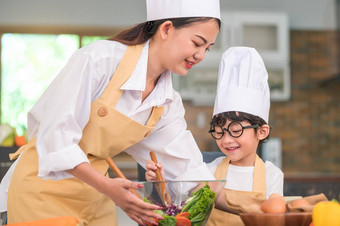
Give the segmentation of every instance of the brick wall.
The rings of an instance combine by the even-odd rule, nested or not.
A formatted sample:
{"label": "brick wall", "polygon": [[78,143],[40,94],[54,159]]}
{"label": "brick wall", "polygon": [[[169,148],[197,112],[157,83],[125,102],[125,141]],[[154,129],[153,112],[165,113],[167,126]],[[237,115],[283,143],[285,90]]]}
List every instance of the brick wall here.
{"label": "brick wall", "polygon": [[[340,172],[340,81],[330,81],[325,83],[332,76],[339,72],[339,43],[337,39],[337,33],[334,31],[298,31],[292,30],[290,34],[291,50],[291,97],[289,101],[275,102],[271,102],[270,125],[273,127],[271,137],[278,137],[282,139],[282,168],[285,173],[300,172],[304,173],[315,172]],[[188,127],[192,132],[200,148],[205,151],[216,150],[216,145],[207,132],[209,129],[209,124],[213,109],[213,107],[200,107],[194,106],[189,102],[185,102],[186,116]],[[197,119],[199,114],[205,116],[205,126],[201,127],[197,126]]]}

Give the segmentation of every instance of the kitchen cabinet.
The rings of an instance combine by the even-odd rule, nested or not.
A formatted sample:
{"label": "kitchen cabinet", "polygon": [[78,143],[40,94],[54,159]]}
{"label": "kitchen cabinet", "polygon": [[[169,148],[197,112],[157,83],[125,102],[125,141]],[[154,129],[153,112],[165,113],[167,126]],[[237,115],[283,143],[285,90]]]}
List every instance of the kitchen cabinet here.
{"label": "kitchen cabinet", "polygon": [[277,12],[226,12],[222,14],[222,20],[224,23],[222,33],[222,41],[228,46],[245,46],[254,47],[259,53],[263,59],[269,75],[269,84],[271,91],[271,99],[276,101],[289,99],[290,95],[290,53],[289,30],[288,17],[285,13]]}

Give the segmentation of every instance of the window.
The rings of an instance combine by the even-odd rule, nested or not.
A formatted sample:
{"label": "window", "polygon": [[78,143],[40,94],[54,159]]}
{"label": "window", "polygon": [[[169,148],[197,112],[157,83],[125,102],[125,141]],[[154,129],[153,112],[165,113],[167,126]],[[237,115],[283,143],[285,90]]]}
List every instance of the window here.
{"label": "window", "polygon": [[288,16],[283,13],[245,12],[230,11],[221,15],[223,22],[220,33],[217,38],[213,49],[208,53],[203,61],[188,72],[188,76],[173,76],[174,88],[178,90],[184,100],[189,100],[195,105],[213,106],[215,100],[217,79],[219,64],[221,58],[224,51],[233,46],[245,46],[254,47],[262,57],[268,72],[268,79],[270,91],[270,96],[272,101],[287,101],[290,97],[290,92],[289,37]]}
{"label": "window", "polygon": [[17,129],[19,136],[26,130],[27,120],[27,113],[33,106],[38,99],[54,78],[58,72],[74,52],[80,45],[84,46],[96,40],[103,39],[107,39],[108,36],[82,36],[75,34],[31,34],[9,33],[4,33],[1,37],[1,116],[1,124],[8,124]]}

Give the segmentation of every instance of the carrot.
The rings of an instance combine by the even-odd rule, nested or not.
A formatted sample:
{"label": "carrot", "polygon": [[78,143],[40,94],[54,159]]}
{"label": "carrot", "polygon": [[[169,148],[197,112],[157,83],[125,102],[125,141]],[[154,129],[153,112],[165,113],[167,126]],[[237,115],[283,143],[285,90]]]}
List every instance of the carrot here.
{"label": "carrot", "polygon": [[183,216],[175,216],[176,220],[176,226],[191,226],[191,221],[187,218]]}
{"label": "carrot", "polygon": [[26,222],[16,223],[6,225],[8,226],[49,226],[77,226],[78,224],[78,220],[76,217],[72,216],[60,216],[62,217],[57,217],[39,220]]}

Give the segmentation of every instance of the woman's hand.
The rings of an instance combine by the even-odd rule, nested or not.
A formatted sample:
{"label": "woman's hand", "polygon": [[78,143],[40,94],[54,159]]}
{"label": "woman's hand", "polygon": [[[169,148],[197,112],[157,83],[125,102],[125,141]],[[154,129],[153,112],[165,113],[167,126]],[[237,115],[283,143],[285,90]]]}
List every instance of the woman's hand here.
{"label": "woman's hand", "polygon": [[156,165],[153,161],[150,160],[147,160],[146,164],[146,168],[145,177],[147,181],[158,181],[155,170],[158,168],[160,169],[162,176],[162,178],[165,178],[164,168],[162,164],[163,163],[158,162]]}
{"label": "woman's hand", "polygon": [[153,219],[162,219],[164,218],[154,212],[153,210],[162,209],[162,207],[152,204],[147,203],[145,202],[130,191],[130,189],[135,189],[137,190],[143,187],[143,184],[119,178],[112,179],[105,176],[101,174],[96,170],[88,163],[81,163],[73,169],[68,170],[69,173],[93,187],[100,192],[107,196],[119,206],[131,219],[135,221],[139,224],[144,225],[144,222],[148,222],[157,225],[156,221]]}
{"label": "woman's hand", "polygon": [[153,223],[151,224],[158,225],[154,219],[162,219],[164,218],[154,212],[154,210],[163,208],[157,205],[151,204],[145,202],[130,191],[129,189],[133,189],[137,190],[143,187],[143,185],[139,183],[119,178],[109,179],[109,185],[107,185],[108,190],[106,191],[106,195],[111,199],[133,220],[142,225],[146,222]]}

